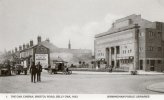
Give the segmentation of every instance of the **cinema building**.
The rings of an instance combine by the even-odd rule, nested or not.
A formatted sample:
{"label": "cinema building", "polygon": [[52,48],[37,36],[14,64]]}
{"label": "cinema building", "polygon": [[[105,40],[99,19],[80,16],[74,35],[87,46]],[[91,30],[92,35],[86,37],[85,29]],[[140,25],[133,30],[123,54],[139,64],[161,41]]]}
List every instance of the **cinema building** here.
{"label": "cinema building", "polygon": [[117,69],[123,69],[128,71],[132,69],[148,71],[160,71],[158,72],[164,71],[164,23],[162,22],[152,22],[141,18],[141,15],[136,15],[134,14],[123,18],[117,20],[113,23],[111,28],[106,32],[95,35],[94,49],[95,51],[95,60],[100,63],[96,63],[100,66],[98,67],[105,67],[101,65],[106,62],[107,66],[110,65]]}

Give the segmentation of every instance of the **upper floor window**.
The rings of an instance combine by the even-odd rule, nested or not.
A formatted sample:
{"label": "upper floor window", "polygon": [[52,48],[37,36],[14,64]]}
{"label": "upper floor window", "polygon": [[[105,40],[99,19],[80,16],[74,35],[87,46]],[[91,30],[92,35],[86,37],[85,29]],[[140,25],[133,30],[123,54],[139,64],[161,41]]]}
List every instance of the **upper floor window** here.
{"label": "upper floor window", "polygon": [[142,52],[143,51],[143,47],[139,47],[139,52]]}
{"label": "upper floor window", "polygon": [[153,51],[154,47],[150,46],[148,46],[147,49],[147,51]]}
{"label": "upper floor window", "polygon": [[155,33],[153,32],[149,32],[149,36],[151,37],[155,36]]}
{"label": "upper floor window", "polygon": [[158,60],[158,64],[161,64],[161,60]]}
{"label": "upper floor window", "polygon": [[162,48],[160,47],[158,47],[158,51],[162,51]]}
{"label": "upper floor window", "polygon": [[144,32],[140,32],[139,34],[140,38],[142,36],[144,36]]}
{"label": "upper floor window", "polygon": [[118,46],[116,46],[116,53],[119,54],[120,54],[120,47]]}
{"label": "upper floor window", "polygon": [[158,32],[157,37],[160,38],[162,34],[161,32]]}

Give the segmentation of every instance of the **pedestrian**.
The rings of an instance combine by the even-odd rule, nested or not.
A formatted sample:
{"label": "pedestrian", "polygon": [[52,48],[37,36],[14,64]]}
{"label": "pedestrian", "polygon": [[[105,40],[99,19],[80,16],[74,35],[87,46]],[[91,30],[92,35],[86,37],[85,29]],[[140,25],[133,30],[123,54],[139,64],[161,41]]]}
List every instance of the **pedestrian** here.
{"label": "pedestrian", "polygon": [[30,68],[31,78],[31,82],[34,82],[35,84],[36,72],[37,70],[34,62],[32,62],[32,64]]}
{"label": "pedestrian", "polygon": [[37,70],[37,82],[41,82],[41,77],[42,67],[39,61],[37,65],[36,64]]}

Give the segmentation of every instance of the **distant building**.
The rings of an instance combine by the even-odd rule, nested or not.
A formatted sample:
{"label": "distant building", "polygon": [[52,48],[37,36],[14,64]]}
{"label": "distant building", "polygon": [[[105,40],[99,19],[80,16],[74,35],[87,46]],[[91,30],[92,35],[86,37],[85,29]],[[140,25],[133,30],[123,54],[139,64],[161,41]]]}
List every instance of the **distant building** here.
{"label": "distant building", "polygon": [[[42,63],[40,64],[44,63],[44,68],[48,67],[51,63],[51,61],[57,59],[59,57],[68,62],[69,65],[72,64],[76,65],[81,61],[88,63],[90,63],[92,59],[92,52],[91,50],[83,49],[73,49],[72,50],[70,41],[69,40],[68,47],[69,48],[59,48],[53,44],[51,43],[49,39],[47,39],[44,41],[41,40],[41,36],[38,36],[37,39],[37,43],[35,46],[32,40],[31,39],[30,44],[25,45],[24,43],[23,45],[23,49],[20,45],[18,51],[17,49],[15,53],[19,53],[21,61],[21,63],[25,66],[30,66],[33,60],[34,61],[36,65],[39,60]],[[39,50],[41,51],[38,51]]]}
{"label": "distant building", "polygon": [[95,50],[95,58],[98,63],[99,61],[98,66],[102,68],[101,63],[105,62],[107,65],[111,65],[115,68],[122,68],[128,70],[134,69],[138,70],[153,71],[163,71],[164,69],[164,23],[162,22],[151,22],[147,20],[141,18],[141,15],[136,15],[134,14],[117,20],[113,23],[111,28],[106,32],[95,35],[95,42],[94,46]]}

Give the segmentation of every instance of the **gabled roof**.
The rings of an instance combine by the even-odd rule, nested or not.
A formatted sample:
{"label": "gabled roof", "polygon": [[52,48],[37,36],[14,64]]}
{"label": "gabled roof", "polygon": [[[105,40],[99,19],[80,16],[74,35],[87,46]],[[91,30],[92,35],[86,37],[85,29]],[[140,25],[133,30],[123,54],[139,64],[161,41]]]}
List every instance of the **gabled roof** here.
{"label": "gabled roof", "polygon": [[58,47],[51,43],[47,41],[42,41],[40,44],[50,49],[50,51],[54,51],[54,50],[58,49]]}
{"label": "gabled roof", "polygon": [[57,49],[57,47],[51,43],[47,41],[42,41],[42,42],[38,44],[33,46],[20,51],[20,52],[34,48],[39,45],[41,45],[47,48],[51,51],[53,51]]}

